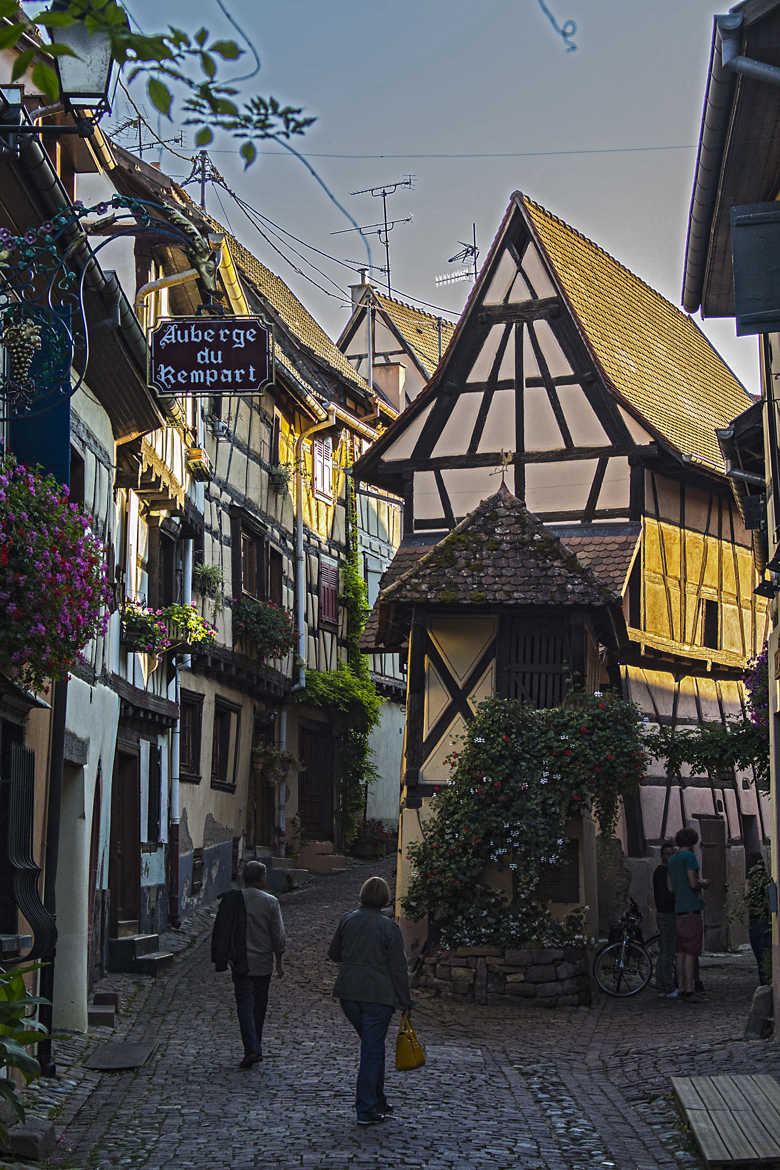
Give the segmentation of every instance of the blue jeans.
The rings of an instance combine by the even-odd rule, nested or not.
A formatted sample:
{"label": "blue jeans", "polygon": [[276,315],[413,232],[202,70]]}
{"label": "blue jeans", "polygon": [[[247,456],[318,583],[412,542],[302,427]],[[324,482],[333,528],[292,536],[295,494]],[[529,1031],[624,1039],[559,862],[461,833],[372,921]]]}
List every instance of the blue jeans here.
{"label": "blue jeans", "polygon": [[380,1112],[387,1103],[384,1092],[385,1052],[385,1041],[388,1028],[394,1009],[389,1005],[359,1001],[342,1000],[341,1005],[345,1015],[357,1032],[361,1041],[360,1062],[357,1081],[356,1104],[358,1120],[366,1120]]}
{"label": "blue jeans", "polygon": [[245,1055],[255,1054],[262,1055],[262,1035],[267,1006],[271,975],[254,976],[250,975],[237,975],[233,973],[233,980],[238,1018]]}

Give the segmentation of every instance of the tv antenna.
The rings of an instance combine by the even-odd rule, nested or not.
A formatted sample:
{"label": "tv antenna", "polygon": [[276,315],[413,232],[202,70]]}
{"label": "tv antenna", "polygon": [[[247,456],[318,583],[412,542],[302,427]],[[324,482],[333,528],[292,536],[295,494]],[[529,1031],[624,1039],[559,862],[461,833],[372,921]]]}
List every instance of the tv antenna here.
{"label": "tv antenna", "polygon": [[209,182],[224,186],[224,180],[207,151],[202,149],[192,160],[192,167],[189,177],[182,182],[180,186],[186,186],[193,183],[198,183],[200,187],[200,207],[206,210],[206,187]]}
{"label": "tv antenna", "polygon": [[476,234],[476,224],[472,223],[472,243],[467,243],[462,241],[458,241],[461,245],[461,250],[448,259],[448,263],[459,263],[464,264],[468,261],[472,262],[472,269],[466,268],[437,276],[434,282],[436,286],[451,284],[464,280],[471,280],[476,281],[478,273],[477,264],[479,253]]}
{"label": "tv antenna", "polygon": [[[401,188],[414,189],[415,175],[408,174],[395,182],[366,188],[351,192],[351,196],[364,195],[382,199],[383,211],[383,220],[381,224],[369,225],[365,228],[345,230],[359,230],[361,234],[373,234],[378,236],[380,243],[385,247],[387,286],[388,296],[391,296],[390,251],[389,246],[389,232],[399,223],[411,222],[411,215],[403,219],[388,220],[387,199]],[[342,231],[330,234],[344,234]]]}
{"label": "tv antenna", "polygon": [[131,129],[137,130],[138,138],[137,144],[126,148],[131,153],[137,153],[142,160],[144,150],[159,148],[161,145],[170,144],[183,146],[183,133],[167,139],[158,139],[147,142],[143,142],[143,128],[144,124],[141,116],[125,120],[113,132],[116,136]]}

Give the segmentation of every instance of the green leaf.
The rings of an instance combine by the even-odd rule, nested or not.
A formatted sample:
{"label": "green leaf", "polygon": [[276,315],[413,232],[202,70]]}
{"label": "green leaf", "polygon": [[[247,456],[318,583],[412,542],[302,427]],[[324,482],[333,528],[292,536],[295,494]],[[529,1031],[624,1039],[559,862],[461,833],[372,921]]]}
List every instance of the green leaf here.
{"label": "green leaf", "polygon": [[12,1109],[17,1117],[22,1121],[25,1115],[23,1106],[17,1094],[15,1086],[13,1082],[0,1077],[0,1098],[3,1098]]}
{"label": "green leaf", "polygon": [[199,147],[204,147],[213,141],[214,134],[209,127],[204,127],[195,135],[195,145]]}
{"label": "green leaf", "polygon": [[18,13],[19,6],[16,0],[0,0],[0,18],[5,19],[10,19]]}
{"label": "green leaf", "polygon": [[195,33],[194,39],[198,45],[202,48],[208,38],[208,32],[205,28],[201,28]]}
{"label": "green leaf", "polygon": [[253,164],[257,156],[257,152],[256,148],[252,142],[246,141],[241,147],[239,153],[244,160],[244,169],[246,169]]}
{"label": "green leaf", "polygon": [[[32,18],[33,23],[48,28],[58,28],[70,26],[75,22],[75,17],[67,12],[59,12],[45,11]],[[2,13],[2,4],[0,4],[0,13]]]}
{"label": "green leaf", "polygon": [[219,55],[225,59],[232,60],[236,59],[244,53],[234,41],[215,41],[209,47],[210,51]]}
{"label": "green leaf", "polygon": [[60,88],[56,72],[52,67],[42,62],[38,62],[33,68],[32,73],[32,82],[49,100],[52,103],[56,102],[60,95]]}
{"label": "green leaf", "polygon": [[69,46],[55,42],[47,46],[47,52],[53,56],[57,57],[70,56],[77,57],[78,55]]}
{"label": "green leaf", "polygon": [[216,73],[216,63],[212,57],[204,51],[200,53],[201,66],[203,71],[210,79],[214,77]]}
{"label": "green leaf", "polygon": [[6,49],[15,45],[19,38],[25,31],[25,26],[20,23],[15,23],[7,27],[0,29],[0,49]]}
{"label": "green leaf", "polygon": [[147,90],[149,97],[156,109],[170,119],[171,116],[170,112],[173,98],[171,93],[167,86],[156,78],[150,77],[147,83]]}
{"label": "green leaf", "polygon": [[24,51],[15,59],[11,74],[11,82],[15,81],[26,73],[34,58],[35,54],[35,49],[29,49]]}

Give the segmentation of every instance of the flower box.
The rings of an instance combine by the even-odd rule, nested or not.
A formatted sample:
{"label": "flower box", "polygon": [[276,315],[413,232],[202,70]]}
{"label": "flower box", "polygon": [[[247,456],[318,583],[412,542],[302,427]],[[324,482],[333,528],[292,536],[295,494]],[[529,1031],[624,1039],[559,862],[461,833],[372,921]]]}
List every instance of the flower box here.
{"label": "flower box", "polygon": [[205,449],[201,448],[192,448],[188,450],[186,457],[186,463],[187,469],[194,480],[201,482],[209,481],[212,476],[212,467],[210,459]]}

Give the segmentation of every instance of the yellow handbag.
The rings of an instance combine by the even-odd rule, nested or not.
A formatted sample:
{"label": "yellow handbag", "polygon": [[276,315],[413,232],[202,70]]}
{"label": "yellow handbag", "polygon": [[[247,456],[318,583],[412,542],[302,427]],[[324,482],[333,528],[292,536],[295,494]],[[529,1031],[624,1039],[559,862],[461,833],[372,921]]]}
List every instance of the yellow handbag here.
{"label": "yellow handbag", "polygon": [[396,1068],[403,1071],[415,1069],[425,1064],[425,1053],[406,1011],[401,1016],[396,1044]]}

